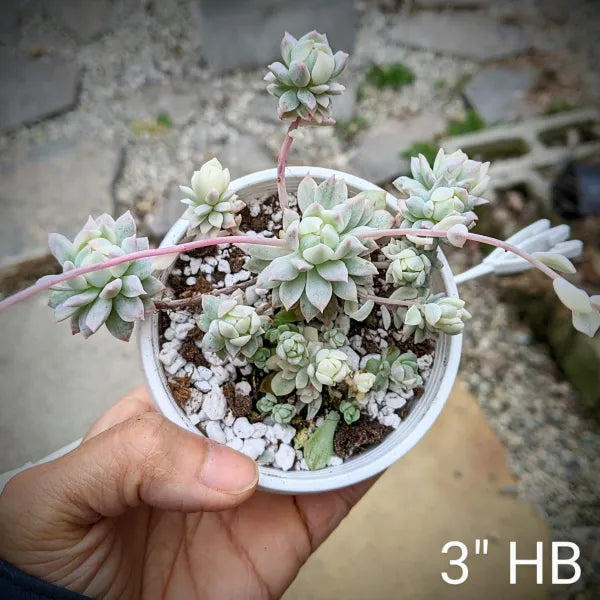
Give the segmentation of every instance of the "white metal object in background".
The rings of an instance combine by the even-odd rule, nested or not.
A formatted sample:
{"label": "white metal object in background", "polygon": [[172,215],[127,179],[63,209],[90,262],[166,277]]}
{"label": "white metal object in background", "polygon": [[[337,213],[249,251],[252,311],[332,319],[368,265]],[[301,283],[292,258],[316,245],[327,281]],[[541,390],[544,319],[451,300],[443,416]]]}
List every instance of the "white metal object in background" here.
{"label": "white metal object in background", "polygon": [[[289,494],[317,493],[349,486],[381,472],[403,456],[425,435],[439,415],[450,393],[456,377],[461,353],[462,335],[453,336],[441,335],[437,344],[435,358],[424,394],[414,406],[407,418],[379,445],[355,457],[349,459],[339,466],[326,468],[316,471],[284,471],[270,467],[260,466],[259,487],[266,491]],[[175,423],[195,433],[201,434],[171,397],[162,366],[159,361],[158,317],[155,315],[139,324],[139,348],[149,388],[159,411]],[[352,192],[381,189],[371,183],[352,175],[329,169],[314,167],[287,167],[286,172],[288,189],[295,190],[303,177],[308,173],[316,179],[324,179],[333,176],[345,180]],[[233,181],[229,187],[243,200],[251,197],[258,198],[276,192],[276,169],[272,169],[251,174]],[[442,252],[438,254],[443,265],[437,285],[452,297],[458,295],[452,272]],[[176,244],[186,233],[188,222],[179,220],[161,242],[163,246]]]}
{"label": "white metal object in background", "polygon": [[[575,258],[581,255],[583,248],[582,242],[578,240],[569,240],[570,230],[569,225],[560,225],[552,228],[549,219],[541,219],[529,225],[508,238],[507,242],[529,253],[540,252],[554,252],[563,255],[568,258]],[[454,276],[455,283],[459,284],[488,274],[503,275],[518,273],[532,268],[531,264],[523,259],[501,248],[496,248],[479,264],[460,274]]]}

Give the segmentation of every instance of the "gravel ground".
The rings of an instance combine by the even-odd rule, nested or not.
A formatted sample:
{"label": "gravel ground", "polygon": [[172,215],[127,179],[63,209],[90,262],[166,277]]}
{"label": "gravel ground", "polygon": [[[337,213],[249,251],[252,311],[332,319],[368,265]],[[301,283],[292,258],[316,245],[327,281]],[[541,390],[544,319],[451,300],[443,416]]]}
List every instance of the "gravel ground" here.
{"label": "gravel ground", "polygon": [[[597,599],[600,588],[600,491],[598,476],[600,468],[600,429],[597,422],[582,405],[569,382],[564,380],[545,346],[532,342],[531,332],[518,318],[513,308],[500,302],[493,282],[488,279],[464,283],[461,287],[461,294],[473,316],[465,330],[461,371],[471,390],[478,399],[486,416],[508,450],[510,467],[518,478],[517,490],[520,496],[534,505],[550,524],[556,541],[573,541],[580,545],[583,576],[578,583],[556,592],[556,598]],[[460,272],[466,261],[464,256],[452,260],[455,272]]]}

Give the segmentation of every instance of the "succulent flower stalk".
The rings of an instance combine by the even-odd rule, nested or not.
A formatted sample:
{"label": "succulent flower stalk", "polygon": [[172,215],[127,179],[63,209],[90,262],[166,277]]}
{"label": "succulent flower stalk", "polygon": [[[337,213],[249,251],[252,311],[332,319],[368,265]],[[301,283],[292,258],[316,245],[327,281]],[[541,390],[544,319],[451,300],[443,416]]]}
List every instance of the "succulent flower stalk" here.
{"label": "succulent flower stalk", "polygon": [[235,357],[240,353],[247,358],[251,358],[262,345],[262,337],[269,321],[268,317],[258,314],[255,307],[244,305],[244,293],[238,290],[229,297],[218,297],[210,295],[203,296],[202,301],[203,312],[197,319],[198,326],[205,334],[202,340],[202,346],[204,350],[213,352],[222,357]]}
{"label": "succulent flower stalk", "polygon": [[265,77],[268,92],[279,99],[278,114],[281,119],[295,119],[299,117],[304,120],[319,123],[332,123],[332,96],[341,94],[345,88],[334,80],[346,66],[348,55],[340,50],[334,54],[325,35],[312,30],[298,40],[286,32],[281,43],[281,51],[283,62],[275,62],[268,66],[269,72]]}
{"label": "succulent flower stalk", "polygon": [[[151,298],[164,288],[163,284],[152,275],[152,259],[148,258],[123,263],[117,266],[88,273],[52,286],[49,304],[55,311],[57,322],[70,318],[73,334],[81,333],[86,339],[105,324],[111,334],[121,340],[128,341],[133,330],[135,321],[144,319],[144,315],[155,310]],[[105,262],[112,258],[148,248],[148,238],[137,238],[135,222],[131,213],[127,212],[116,220],[106,213],[95,219],[90,217],[85,226],[72,242],[62,235],[55,233],[49,235],[49,249],[66,272],[76,268]]]}
{"label": "succulent flower stalk", "polygon": [[205,237],[214,237],[222,230],[234,229],[239,225],[241,217],[235,215],[245,207],[245,203],[237,199],[233,191],[228,191],[230,180],[229,169],[223,169],[221,162],[214,158],[203,164],[199,171],[194,172],[191,182],[191,187],[180,186],[180,190],[187,196],[181,202],[189,206],[181,217],[190,221],[190,232],[196,232]]}

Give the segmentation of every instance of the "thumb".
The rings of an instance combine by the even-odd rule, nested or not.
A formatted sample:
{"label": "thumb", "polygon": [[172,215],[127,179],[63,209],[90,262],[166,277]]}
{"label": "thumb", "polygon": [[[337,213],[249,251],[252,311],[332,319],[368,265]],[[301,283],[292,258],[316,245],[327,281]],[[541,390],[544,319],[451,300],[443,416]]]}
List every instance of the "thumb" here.
{"label": "thumb", "polygon": [[228,509],[240,504],[252,494],[258,479],[257,467],[251,459],[229,448],[180,428],[156,413],[145,413],[118,424],[83,443],[80,447],[61,458],[28,470],[18,475],[9,482],[1,500],[14,499],[25,505],[33,516],[52,522],[60,519],[82,524],[95,522],[102,517],[114,517],[123,513],[129,508],[144,505],[166,510],[193,512]]}

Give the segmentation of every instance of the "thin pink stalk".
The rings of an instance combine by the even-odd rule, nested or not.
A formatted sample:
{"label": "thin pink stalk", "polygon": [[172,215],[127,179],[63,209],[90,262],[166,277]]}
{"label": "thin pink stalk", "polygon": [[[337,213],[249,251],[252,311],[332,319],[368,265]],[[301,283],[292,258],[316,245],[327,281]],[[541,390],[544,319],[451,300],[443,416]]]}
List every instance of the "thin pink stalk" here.
{"label": "thin pink stalk", "polygon": [[299,117],[290,124],[280,150],[277,165],[277,182],[279,203],[282,210],[289,208],[289,204],[285,181],[285,170],[287,159],[287,157],[293,142],[293,137],[290,136],[290,133],[298,128],[302,119]]}
{"label": "thin pink stalk", "polygon": [[75,269],[52,276],[47,276],[21,291],[0,301],[0,311],[5,309],[36,294],[60,283],[88,273],[113,267],[123,263],[135,260],[185,252],[199,248],[223,244],[237,244],[242,243],[284,247],[287,242],[276,238],[266,238],[255,236],[239,235],[241,236],[226,236],[193,241],[166,247],[144,250],[131,253],[118,257],[110,259],[104,262]]}
{"label": "thin pink stalk", "polygon": [[[471,233],[467,233],[465,237],[469,240],[501,248],[522,258],[534,266],[553,280],[560,277],[558,273],[525,251],[507,242],[483,235]],[[373,232],[360,233],[355,237],[362,238],[377,239],[383,237],[404,237],[408,235],[423,237],[447,238],[447,232],[422,229],[386,229]]]}

